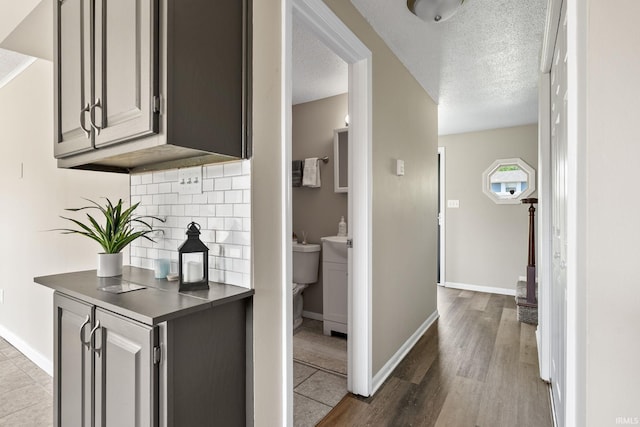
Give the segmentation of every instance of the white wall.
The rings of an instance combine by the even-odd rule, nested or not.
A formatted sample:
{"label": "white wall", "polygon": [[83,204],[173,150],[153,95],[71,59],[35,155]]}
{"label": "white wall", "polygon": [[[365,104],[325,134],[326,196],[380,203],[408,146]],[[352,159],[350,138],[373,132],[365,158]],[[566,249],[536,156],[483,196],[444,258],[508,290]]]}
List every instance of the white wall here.
{"label": "white wall", "polygon": [[[494,288],[493,291],[514,294],[518,276],[526,276],[528,248],[528,205],[516,204],[497,204],[482,191],[482,174],[496,159],[520,158],[537,170],[537,124],[444,136],[439,136],[439,145],[445,148],[446,169],[445,192],[446,262],[445,275],[446,283],[452,286],[471,285],[481,288]],[[446,208],[446,202],[450,199],[460,201],[460,208]],[[529,197],[537,197],[535,192]]]}
{"label": "white wall", "polygon": [[638,127],[640,115],[640,53],[640,31],[637,20],[640,15],[640,2],[633,0],[589,0],[585,6],[583,20],[578,21],[579,34],[586,34],[584,49],[578,51],[579,64],[578,74],[585,79],[577,83],[579,103],[587,107],[582,117],[585,127],[580,129],[584,138],[577,139],[578,195],[578,221],[585,227],[577,233],[578,261],[578,318],[575,326],[580,332],[586,323],[586,337],[579,336],[585,351],[578,351],[579,367],[585,367],[576,374],[585,389],[586,401],[581,402],[587,426],[609,426],[640,423],[640,276],[637,268],[640,257],[640,202],[634,191],[636,186],[618,185],[625,183],[637,183],[640,157],[640,133]]}
{"label": "white wall", "polygon": [[[33,283],[33,277],[43,275],[95,268],[99,245],[79,236],[62,235],[47,230],[67,225],[58,216],[64,213],[64,208],[83,206],[82,197],[97,198],[105,196],[129,200],[129,176],[82,171],[58,170],[53,156],[53,68],[50,62],[38,59],[20,75],[0,90],[0,181],[0,269],[2,273],[0,288],[4,290],[4,303],[0,304],[0,334],[50,372],[52,367],[53,329],[52,291]],[[24,173],[21,179],[21,163]]]}

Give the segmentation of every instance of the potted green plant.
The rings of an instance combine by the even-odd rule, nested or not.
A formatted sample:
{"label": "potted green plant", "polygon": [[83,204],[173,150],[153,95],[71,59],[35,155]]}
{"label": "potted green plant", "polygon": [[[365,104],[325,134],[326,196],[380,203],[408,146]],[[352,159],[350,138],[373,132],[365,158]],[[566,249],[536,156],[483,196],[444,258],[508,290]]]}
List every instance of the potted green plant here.
{"label": "potted green plant", "polygon": [[124,208],[122,198],[115,205],[106,197],[106,204],[102,205],[90,199],[86,199],[91,205],[78,208],[69,208],[64,210],[74,212],[95,210],[102,214],[103,221],[99,221],[90,214],[86,212],[87,222],[83,223],[79,220],[63,216],[60,217],[77,225],[77,229],[70,228],[56,229],[64,234],[78,234],[83,235],[99,243],[104,251],[98,254],[98,260],[97,277],[109,277],[122,275],[123,260],[121,251],[134,240],[141,237],[153,242],[149,234],[156,231],[150,223],[153,219],[164,223],[164,219],[154,216],[137,216],[133,214],[140,203],[134,204],[128,208]]}

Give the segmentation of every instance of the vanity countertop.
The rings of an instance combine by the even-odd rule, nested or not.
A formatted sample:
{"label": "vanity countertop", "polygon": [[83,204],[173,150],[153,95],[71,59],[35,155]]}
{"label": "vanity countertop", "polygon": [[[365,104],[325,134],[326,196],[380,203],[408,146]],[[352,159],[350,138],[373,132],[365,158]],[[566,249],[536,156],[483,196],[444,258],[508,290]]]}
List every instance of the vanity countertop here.
{"label": "vanity countertop", "polygon": [[[209,290],[186,292],[178,292],[179,282],[154,278],[154,271],[125,265],[122,276],[105,278],[97,277],[96,270],[92,270],[44,276],[34,278],[35,282],[69,296],[79,299],[140,322],[150,325],[154,325],[202,310],[252,296],[255,290],[231,285],[209,282]],[[108,292],[98,289],[108,286],[115,286],[127,283],[144,286],[146,288],[118,294]]]}

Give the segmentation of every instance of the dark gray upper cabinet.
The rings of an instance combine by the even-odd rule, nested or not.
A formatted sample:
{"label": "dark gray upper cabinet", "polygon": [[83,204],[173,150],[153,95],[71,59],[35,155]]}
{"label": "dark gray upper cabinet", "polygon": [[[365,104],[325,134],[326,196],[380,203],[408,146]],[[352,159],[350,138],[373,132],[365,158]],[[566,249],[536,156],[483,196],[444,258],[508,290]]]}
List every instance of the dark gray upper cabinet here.
{"label": "dark gray upper cabinet", "polygon": [[55,88],[55,154],[59,167],[122,171],[141,170],[246,158],[250,156],[249,120],[250,102],[250,0],[109,0],[55,0],[56,45]]}

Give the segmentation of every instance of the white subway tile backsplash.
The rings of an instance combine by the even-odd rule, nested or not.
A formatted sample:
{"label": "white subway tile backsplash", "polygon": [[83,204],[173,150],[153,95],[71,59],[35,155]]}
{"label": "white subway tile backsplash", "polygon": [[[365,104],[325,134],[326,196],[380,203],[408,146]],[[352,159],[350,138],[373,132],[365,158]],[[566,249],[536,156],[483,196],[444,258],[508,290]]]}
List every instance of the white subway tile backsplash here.
{"label": "white subway tile backsplash", "polygon": [[211,204],[220,204],[224,203],[224,192],[222,191],[212,191],[207,194],[208,198],[208,203]]}
{"label": "white subway tile backsplash", "polygon": [[191,201],[195,204],[204,204],[208,203],[208,196],[207,194],[203,192],[202,194],[198,194],[192,195],[193,200]]}
{"label": "white subway tile backsplash", "polygon": [[238,244],[241,245],[246,246],[250,245],[250,233],[246,232],[238,231],[233,231],[232,234],[232,240],[234,244]]}
{"label": "white subway tile backsplash", "polygon": [[243,203],[243,192],[241,191],[235,190],[237,191],[225,191],[224,194],[224,203],[228,204]]}
{"label": "white subway tile backsplash", "polygon": [[234,231],[241,231],[243,226],[243,224],[242,219],[238,218],[224,218],[224,228],[225,230]]}
{"label": "white subway tile backsplash", "polygon": [[229,217],[234,216],[234,212],[233,205],[229,205],[223,204],[221,205],[216,205],[216,216],[219,217]]}
{"label": "white subway tile backsplash", "polygon": [[191,217],[200,215],[200,205],[186,204],[184,207],[184,214],[187,216],[191,216]]}
{"label": "white subway tile backsplash", "polygon": [[178,204],[183,205],[189,205],[193,203],[193,196],[189,194],[185,195],[178,195]]}
{"label": "white subway tile backsplash", "polygon": [[243,247],[239,245],[235,245],[225,244],[222,249],[224,250],[224,256],[232,258],[242,258],[243,252]]}
{"label": "white subway tile backsplash", "polygon": [[228,163],[223,165],[223,170],[224,176],[234,176],[241,175],[242,173],[242,164],[239,162],[236,162],[232,163]]}
{"label": "white subway tile backsplash", "polygon": [[171,169],[173,170],[168,170],[164,171],[164,174],[166,182],[177,182],[178,180],[178,170],[176,169]]}
{"label": "white subway tile backsplash", "polygon": [[206,172],[206,177],[209,178],[219,178],[224,176],[224,166],[221,164],[216,164],[208,166],[205,168]]}
{"label": "white subway tile backsplash", "polygon": [[250,217],[251,210],[250,209],[250,205],[246,204],[234,204],[233,207],[233,216],[237,217],[248,218]]}
{"label": "white subway tile backsplash", "polygon": [[200,216],[211,217],[215,217],[216,215],[216,205],[194,205],[199,208],[199,214]]}
{"label": "white subway tile backsplash", "polygon": [[214,189],[218,191],[226,190],[230,190],[231,188],[232,182],[232,178],[220,178],[215,180],[214,185]]}
{"label": "white subway tile backsplash", "polygon": [[244,176],[234,177],[232,179],[232,189],[250,189],[250,176],[246,175],[248,176]]}
{"label": "white subway tile backsplash", "polygon": [[165,182],[165,172],[163,171],[157,171],[152,174],[152,182],[155,183],[160,183]]}
{"label": "white subway tile backsplash", "polygon": [[235,272],[231,271],[227,271],[226,273],[225,282],[226,283],[239,286],[242,286],[243,281],[242,274],[240,273]]}
{"label": "white subway tile backsplash", "polygon": [[156,227],[165,231],[154,237],[155,243],[140,238],[131,244],[130,261],[132,265],[152,269],[156,258],[170,258],[174,263],[172,270],[176,270],[177,249],[186,239],[185,233],[188,224],[193,221],[201,225],[201,240],[209,246],[210,264],[210,280],[247,287],[251,286],[251,267],[250,260],[251,224],[250,161],[208,165],[203,167],[202,193],[193,195],[179,195],[178,169],[131,175],[131,203],[140,203],[137,213],[148,215],[159,216],[165,219],[165,223],[158,223]]}
{"label": "white subway tile backsplash", "polygon": [[219,218],[215,217],[217,218],[208,218],[207,223],[207,227],[208,229],[217,230],[223,230],[225,229],[224,220],[223,218]]}
{"label": "white subway tile backsplash", "polygon": [[216,242],[219,243],[233,243],[232,238],[231,232],[222,230],[216,232]]}
{"label": "white subway tile backsplash", "polygon": [[183,205],[172,205],[174,206],[170,206],[171,211],[171,215],[177,217],[181,217],[185,216],[185,206]]}
{"label": "white subway tile backsplash", "polygon": [[164,195],[164,199],[166,204],[178,204],[178,194],[173,193],[169,193]]}

